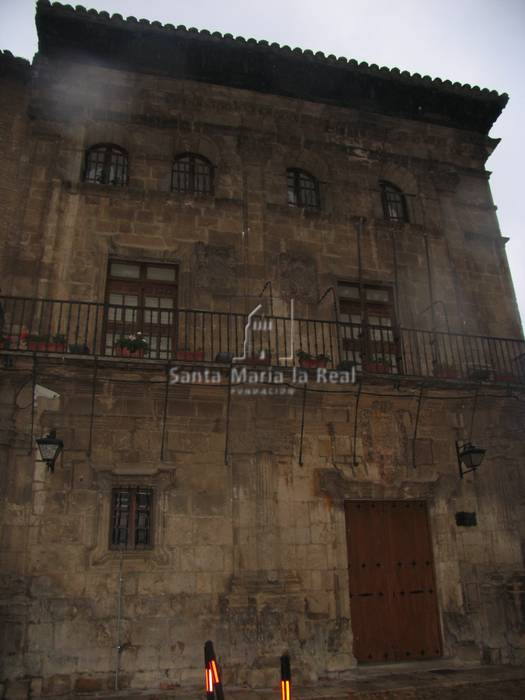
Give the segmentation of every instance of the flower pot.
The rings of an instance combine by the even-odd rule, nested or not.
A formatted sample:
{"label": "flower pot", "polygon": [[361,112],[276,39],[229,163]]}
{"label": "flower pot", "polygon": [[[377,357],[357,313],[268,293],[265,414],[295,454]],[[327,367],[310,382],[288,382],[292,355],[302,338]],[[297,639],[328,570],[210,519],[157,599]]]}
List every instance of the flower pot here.
{"label": "flower pot", "polygon": [[87,345],[75,344],[70,344],[69,347],[69,352],[73,354],[89,354],[90,351],[88,346]]}
{"label": "flower pot", "polygon": [[434,377],[439,378],[454,379],[458,378],[458,371],[456,368],[443,366],[443,367],[436,366],[433,370]]}
{"label": "flower pot", "polygon": [[221,363],[230,364],[232,361],[234,354],[230,352],[223,351],[218,353],[217,354],[214,361],[218,363]]}
{"label": "flower pot", "polygon": [[253,365],[270,365],[271,359],[269,356],[262,358],[258,356],[250,356],[244,360],[244,364]]}
{"label": "flower pot", "polygon": [[365,372],[374,373],[384,374],[391,373],[391,365],[381,362],[363,362],[363,368]]}
{"label": "flower pot", "polygon": [[46,350],[49,352],[65,352],[65,343],[59,343],[51,342],[46,344]]}
{"label": "flower pot", "polygon": [[327,360],[322,360],[314,358],[304,358],[299,360],[300,367],[307,369],[326,368],[327,364]]}
{"label": "flower pot", "polygon": [[497,382],[518,383],[519,383],[519,378],[512,374],[508,374],[502,373],[500,374],[495,374],[493,379]]}
{"label": "flower pot", "polygon": [[176,354],[176,360],[191,362],[190,361],[204,361],[204,351],[201,350],[197,351],[179,350]]}
{"label": "flower pot", "polygon": [[28,341],[27,344],[27,349],[34,352],[37,351],[45,352],[48,348],[48,343],[44,341]]}
{"label": "flower pot", "polygon": [[338,372],[339,371],[346,371],[350,372],[354,370],[355,368],[355,364],[353,361],[347,360],[342,360],[337,367]]}
{"label": "flower pot", "polygon": [[116,357],[144,358],[145,349],[131,350],[130,348],[122,347],[116,347]]}
{"label": "flower pot", "polygon": [[488,368],[480,367],[474,367],[469,369],[469,373],[468,378],[475,381],[489,381],[491,372]]}

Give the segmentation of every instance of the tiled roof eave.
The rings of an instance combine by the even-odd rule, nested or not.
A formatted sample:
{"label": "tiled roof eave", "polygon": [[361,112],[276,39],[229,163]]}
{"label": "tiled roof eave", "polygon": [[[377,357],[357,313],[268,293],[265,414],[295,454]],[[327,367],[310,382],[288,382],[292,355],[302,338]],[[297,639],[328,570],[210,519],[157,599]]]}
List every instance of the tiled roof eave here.
{"label": "tiled roof eave", "polygon": [[[348,106],[348,98],[357,93],[357,103],[362,97],[364,80],[371,94],[380,93],[375,111],[398,114],[394,108],[397,91],[407,95],[414,104],[409,118],[425,121],[447,123],[446,114],[454,114],[448,125],[487,133],[507,102],[507,94],[421,75],[333,56],[262,41],[190,28],[130,17],[124,19],[121,15],[55,3],[39,0],[37,7],[37,25],[41,52],[51,54],[55,51],[95,50],[87,38],[95,33],[120,37],[120,41],[108,42],[107,59],[123,66],[130,61],[124,49],[119,56],[115,55],[126,42],[122,41],[124,31],[138,51],[143,51],[142,67],[137,58],[131,60],[131,69],[154,72],[283,95],[287,90],[278,83],[281,78],[284,84],[289,74],[307,67],[304,72],[311,80],[305,80],[303,92],[294,84],[290,96],[304,99]],[[187,76],[180,72],[181,56],[186,64],[186,55],[212,53],[224,60],[223,76],[210,71],[208,76],[205,68],[185,65]],[[323,80],[333,85],[332,91],[312,90],[312,81],[319,85]],[[247,68],[247,75],[233,75],[241,57]],[[58,45],[54,45],[62,25],[68,28]],[[153,54],[164,53],[168,60],[155,62]],[[424,103],[425,113],[418,113],[418,100]],[[443,117],[434,118],[424,115],[441,112]],[[90,31],[81,31],[80,26],[89,27]],[[438,100],[449,104],[435,105]]]}

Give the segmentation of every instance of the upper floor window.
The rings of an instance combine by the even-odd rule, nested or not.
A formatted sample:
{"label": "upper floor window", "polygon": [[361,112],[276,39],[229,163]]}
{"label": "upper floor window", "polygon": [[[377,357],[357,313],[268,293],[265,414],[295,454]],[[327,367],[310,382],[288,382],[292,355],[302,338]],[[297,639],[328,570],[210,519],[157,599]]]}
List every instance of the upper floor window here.
{"label": "upper floor window", "polygon": [[107,310],[105,318],[104,339],[105,337],[104,351],[106,355],[119,354],[119,347],[122,340],[140,335],[146,346],[142,354],[151,359],[168,359],[176,346],[177,327],[176,318],[178,271],[176,266],[167,264],[118,260],[110,260],[109,265],[106,295]]}
{"label": "upper floor window", "polygon": [[152,503],[153,493],[150,488],[136,487],[119,487],[112,490],[112,507],[110,531],[110,547],[114,548],[131,550],[136,549],[146,549],[152,547],[153,542],[152,523]]}
{"label": "upper floor window", "polygon": [[342,359],[351,362],[359,369],[364,368],[368,370],[374,365],[384,365],[386,372],[398,371],[400,367],[400,359],[401,351],[397,337],[393,289],[386,286],[340,282],[338,286],[341,329]]}
{"label": "upper floor window", "polygon": [[126,185],[128,178],[128,157],[126,151],[120,147],[112,144],[99,144],[91,147],[87,150],[85,167],[84,180],[88,182],[121,186]]}
{"label": "upper floor window", "polygon": [[384,181],[380,183],[384,218],[391,221],[408,221],[407,207],[405,197],[401,190],[391,183]]}
{"label": "upper floor window", "polygon": [[306,172],[298,169],[287,169],[288,204],[300,207],[319,208],[320,204],[319,190],[318,181],[312,176]]}
{"label": "upper floor window", "polygon": [[173,191],[196,194],[209,194],[212,192],[213,170],[213,166],[207,159],[202,156],[190,153],[186,153],[176,157],[173,164],[172,173],[172,180],[171,187]]}

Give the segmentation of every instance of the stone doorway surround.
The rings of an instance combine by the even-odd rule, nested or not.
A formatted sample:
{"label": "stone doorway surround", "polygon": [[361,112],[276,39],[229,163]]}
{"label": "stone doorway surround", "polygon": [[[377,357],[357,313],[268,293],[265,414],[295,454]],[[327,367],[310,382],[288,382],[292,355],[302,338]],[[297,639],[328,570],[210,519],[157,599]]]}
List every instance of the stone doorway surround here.
{"label": "stone doorway surround", "polygon": [[[355,479],[351,473],[333,469],[317,469],[316,476],[318,493],[329,500],[334,508],[335,534],[339,552],[344,552],[346,568],[346,533],[345,502],[362,500],[383,501],[394,501],[415,500],[427,502],[430,535],[434,560],[439,625],[442,632],[442,653],[444,658],[454,658],[457,654],[457,648],[451,635],[447,633],[447,612],[455,614],[462,609],[461,579],[455,532],[453,528],[447,526],[447,518],[453,517],[449,512],[449,500],[457,486],[453,475],[440,476],[434,480],[415,480],[405,479],[389,484]],[[338,604],[344,609],[348,607],[349,589],[348,573],[342,581],[338,593],[339,599]]]}

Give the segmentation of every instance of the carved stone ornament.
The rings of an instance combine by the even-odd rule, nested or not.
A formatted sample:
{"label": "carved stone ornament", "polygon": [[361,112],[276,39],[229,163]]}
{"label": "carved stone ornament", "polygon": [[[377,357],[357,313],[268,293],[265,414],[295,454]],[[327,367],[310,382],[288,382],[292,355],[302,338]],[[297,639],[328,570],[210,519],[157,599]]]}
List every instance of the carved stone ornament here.
{"label": "carved stone ornament", "polygon": [[315,303],[318,297],[317,280],[317,273],[315,261],[311,257],[304,255],[293,255],[286,253],[282,253],[279,257],[279,268],[281,292],[282,297],[288,300],[292,298],[311,303]]}
{"label": "carved stone ornament", "polygon": [[197,242],[194,247],[193,267],[195,286],[205,288],[212,292],[221,294],[226,293],[233,294],[237,291],[236,256],[233,246],[225,246],[209,245],[202,242]]}
{"label": "carved stone ornament", "polygon": [[[168,493],[176,487],[174,470],[159,471],[152,475],[117,476],[110,472],[98,472],[97,477],[97,482],[99,489],[96,519],[93,523],[93,537],[94,545],[90,552],[89,559],[91,566],[104,566],[111,569],[116,566],[120,557],[142,561],[146,560],[157,566],[172,566],[171,553],[165,543],[165,517],[168,510]],[[112,489],[121,486],[137,486],[150,487],[153,491],[153,547],[149,549],[122,551],[110,549],[109,545]]]}

